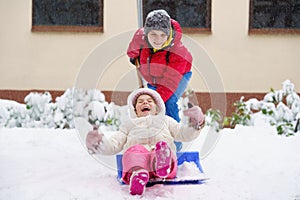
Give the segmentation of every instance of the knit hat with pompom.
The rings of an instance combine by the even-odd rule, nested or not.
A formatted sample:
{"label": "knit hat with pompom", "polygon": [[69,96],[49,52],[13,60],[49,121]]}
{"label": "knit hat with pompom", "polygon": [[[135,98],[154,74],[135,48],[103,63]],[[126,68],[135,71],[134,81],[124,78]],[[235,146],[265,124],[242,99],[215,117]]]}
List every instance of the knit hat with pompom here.
{"label": "knit hat with pompom", "polygon": [[170,17],[166,11],[162,9],[158,10],[151,11],[148,15],[147,15],[144,26],[144,30],[146,35],[152,30],[160,30],[167,34],[169,37],[171,26]]}

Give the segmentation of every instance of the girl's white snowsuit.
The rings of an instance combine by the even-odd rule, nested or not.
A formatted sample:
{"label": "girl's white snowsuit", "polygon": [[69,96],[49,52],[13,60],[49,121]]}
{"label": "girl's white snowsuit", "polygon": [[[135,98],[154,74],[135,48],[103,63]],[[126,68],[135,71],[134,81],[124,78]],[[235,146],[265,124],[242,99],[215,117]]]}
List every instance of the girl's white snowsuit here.
{"label": "girl's white snowsuit", "polygon": [[[131,147],[139,152],[141,149],[143,156],[145,153],[145,149],[151,154],[157,142],[161,141],[165,141],[174,153],[177,151],[173,140],[186,142],[195,139],[200,133],[200,131],[186,125],[179,123],[172,118],[165,115],[165,108],[164,103],[160,96],[156,91],[146,88],[140,88],[131,93],[128,98],[128,104],[130,117],[127,121],[123,122],[118,131],[114,133],[109,137],[103,137],[101,144],[100,142],[98,153],[106,155],[113,155],[122,151],[122,150],[126,151]],[[137,117],[134,110],[134,103],[137,97],[142,94],[148,94],[153,97],[159,109],[158,115],[151,115],[144,117]],[[137,162],[147,162],[146,160],[136,159],[132,158],[128,160],[126,158],[126,154],[130,152],[125,152],[123,156],[123,172],[129,171],[132,167],[142,165]],[[145,165],[149,166],[149,164],[142,164],[145,168]],[[176,161],[176,154],[173,153]],[[142,150],[139,146],[143,146]],[[136,145],[136,148],[132,147]]]}

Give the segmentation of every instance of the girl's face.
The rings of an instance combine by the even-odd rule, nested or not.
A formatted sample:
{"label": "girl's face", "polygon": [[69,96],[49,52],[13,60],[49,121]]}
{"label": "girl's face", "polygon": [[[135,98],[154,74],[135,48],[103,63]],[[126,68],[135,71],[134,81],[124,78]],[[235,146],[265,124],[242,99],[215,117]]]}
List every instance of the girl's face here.
{"label": "girl's face", "polygon": [[147,38],[148,36],[148,40],[150,44],[153,48],[158,49],[162,48],[163,44],[167,41],[168,37],[168,35],[162,31],[160,30],[152,30],[148,33]]}
{"label": "girl's face", "polygon": [[157,106],[154,100],[151,95],[146,94],[142,94],[137,98],[135,108],[137,116],[138,117],[143,117],[149,115],[156,115],[157,113]]}

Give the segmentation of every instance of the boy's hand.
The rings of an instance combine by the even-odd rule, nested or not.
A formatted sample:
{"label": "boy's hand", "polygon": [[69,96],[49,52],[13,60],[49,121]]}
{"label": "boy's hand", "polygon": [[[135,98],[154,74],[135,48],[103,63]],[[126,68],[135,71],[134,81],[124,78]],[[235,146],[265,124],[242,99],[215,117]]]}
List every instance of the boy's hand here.
{"label": "boy's hand", "polygon": [[196,128],[200,128],[200,126],[204,125],[205,117],[200,107],[198,106],[194,106],[188,109],[183,111],[183,114],[188,117],[190,118],[190,124]]}
{"label": "boy's hand", "polygon": [[86,145],[90,154],[96,153],[99,145],[102,140],[103,134],[98,132],[98,129],[94,127],[94,129],[88,133],[86,140]]}
{"label": "boy's hand", "polygon": [[136,65],[136,58],[130,58],[129,60],[131,64]]}

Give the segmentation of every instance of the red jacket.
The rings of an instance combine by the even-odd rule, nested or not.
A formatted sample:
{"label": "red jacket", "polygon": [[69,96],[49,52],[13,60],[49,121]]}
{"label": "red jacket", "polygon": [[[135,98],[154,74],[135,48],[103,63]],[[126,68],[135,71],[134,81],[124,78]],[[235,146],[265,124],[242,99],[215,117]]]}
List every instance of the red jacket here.
{"label": "red jacket", "polygon": [[159,93],[164,101],[165,102],[171,97],[176,90],[183,75],[191,70],[192,62],[192,56],[185,46],[181,43],[182,33],[181,28],[179,23],[171,18],[172,29],[173,35],[173,39],[169,46],[163,48],[154,53],[153,50],[149,44],[143,28],[138,29],[135,33],[132,40],[129,45],[127,52],[128,56],[132,59],[138,59],[140,64],[140,71],[144,79],[149,83],[157,87],[156,91]]}

